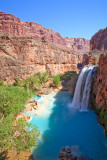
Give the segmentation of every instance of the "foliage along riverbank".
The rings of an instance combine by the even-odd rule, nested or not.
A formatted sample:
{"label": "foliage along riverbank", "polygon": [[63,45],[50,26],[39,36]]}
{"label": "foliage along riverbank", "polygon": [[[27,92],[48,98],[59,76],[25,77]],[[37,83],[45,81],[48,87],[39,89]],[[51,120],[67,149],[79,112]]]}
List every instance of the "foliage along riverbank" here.
{"label": "foliage along riverbank", "polygon": [[46,88],[52,88],[50,87],[56,88],[60,86],[61,84],[61,80],[69,79],[77,73],[72,71],[70,73],[70,71],[60,75],[51,76],[47,73],[42,73],[38,72],[33,76],[28,78],[22,82],[18,79],[16,77],[14,84],[4,85],[3,81],[0,81],[0,130],[0,155],[1,159],[5,159],[9,150],[12,150],[13,153],[17,155],[23,151],[26,152],[31,152],[32,147],[34,146],[36,147],[38,142],[37,139],[40,133],[38,128],[27,123],[24,117],[17,120],[15,118],[18,114],[20,112],[25,109],[25,104],[36,92],[41,91],[43,87]]}
{"label": "foliage along riverbank", "polygon": [[16,154],[20,153],[20,151],[23,151],[30,152],[32,147],[37,145],[37,139],[39,135],[39,131],[38,128],[35,127],[28,124],[24,118],[21,118],[17,120],[16,121],[15,117],[20,111],[24,109],[24,103],[26,103],[28,99],[32,96],[32,92],[31,91],[27,91],[23,88],[21,87],[17,87],[10,85],[8,86],[0,86],[0,126],[0,147],[1,157],[2,157],[6,155],[2,155],[3,151],[9,150],[13,150],[15,153]]}

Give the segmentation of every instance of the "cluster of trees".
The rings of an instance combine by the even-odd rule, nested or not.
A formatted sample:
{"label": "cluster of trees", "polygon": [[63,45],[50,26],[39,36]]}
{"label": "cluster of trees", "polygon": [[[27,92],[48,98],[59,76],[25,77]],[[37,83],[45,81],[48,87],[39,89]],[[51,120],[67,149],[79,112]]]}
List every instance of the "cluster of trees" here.
{"label": "cluster of trees", "polygon": [[1,154],[5,152],[7,149],[11,149],[16,150],[16,153],[19,153],[21,151],[31,151],[32,146],[36,146],[37,144],[37,139],[40,133],[38,128],[37,127],[27,123],[24,118],[17,120],[15,118],[18,114],[21,111],[25,108],[25,104],[28,100],[31,97],[35,94],[37,90],[39,90],[45,85],[49,78],[53,79],[53,81],[51,85],[49,86],[57,87],[61,85],[61,80],[68,79],[69,79],[77,72],[70,72],[70,71],[63,74],[56,75],[54,76],[50,76],[47,72],[43,73],[38,72],[33,76],[29,77],[25,80],[22,83],[17,77],[13,85],[4,85],[3,81],[0,81],[0,153],[1,151],[0,155],[2,158]]}
{"label": "cluster of trees", "polygon": [[14,86],[18,86],[23,87],[28,90],[31,90],[35,92],[35,91],[40,90],[43,84],[47,82],[45,81],[49,80],[47,79],[52,77],[46,72],[45,73],[37,72],[38,73],[34,74],[34,76],[29,77],[25,80],[23,82],[19,82],[21,81],[17,78],[15,79]]}
{"label": "cluster of trees", "polygon": [[7,150],[10,149],[16,150],[16,153],[18,153],[21,151],[31,151],[32,146],[36,146],[37,144],[37,139],[40,133],[37,127],[27,123],[25,119],[23,118],[22,118],[17,121],[15,118],[16,115],[25,108],[25,105],[24,105],[33,94],[30,90],[28,91],[23,87],[8,85],[8,86],[3,84],[3,82],[0,82],[0,158],[2,157],[2,153]]}
{"label": "cluster of trees", "polygon": [[53,76],[49,75],[46,71],[45,73],[37,72],[38,73],[34,74],[34,76],[29,77],[25,80],[23,82],[19,82],[21,81],[17,78],[15,79],[14,86],[16,86],[23,87],[28,90],[32,90],[32,92],[34,92],[41,89],[42,87],[43,86],[44,86],[46,82],[47,82],[49,78],[52,78],[53,80],[52,84],[49,86],[57,87],[61,85],[61,76],[63,75],[55,75]]}

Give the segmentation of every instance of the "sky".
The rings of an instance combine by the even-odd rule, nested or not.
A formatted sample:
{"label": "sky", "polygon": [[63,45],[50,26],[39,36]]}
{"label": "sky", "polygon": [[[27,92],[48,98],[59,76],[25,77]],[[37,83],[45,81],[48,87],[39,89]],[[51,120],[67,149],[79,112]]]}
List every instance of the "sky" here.
{"label": "sky", "polygon": [[91,39],[91,38],[98,30],[103,29],[107,27],[107,0],[0,0],[0,11],[7,12],[5,13],[10,13],[18,17],[23,21],[28,21],[35,22],[42,25],[43,27],[48,28],[60,33],[62,37],[81,38]]}

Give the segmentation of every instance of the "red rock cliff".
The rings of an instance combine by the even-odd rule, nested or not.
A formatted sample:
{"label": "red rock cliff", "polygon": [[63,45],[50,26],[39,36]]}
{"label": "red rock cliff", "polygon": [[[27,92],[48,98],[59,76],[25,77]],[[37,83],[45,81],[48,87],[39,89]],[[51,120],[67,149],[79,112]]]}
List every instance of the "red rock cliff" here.
{"label": "red rock cliff", "polygon": [[104,107],[107,111],[107,52],[104,53],[100,55],[99,64],[99,68],[96,81],[96,102],[98,105],[100,107],[104,109]]}
{"label": "red rock cliff", "polygon": [[72,70],[77,70],[78,56],[71,51],[67,51],[69,50],[59,48],[54,45],[47,42],[43,42],[38,40],[36,40],[30,37],[13,36],[3,35],[4,34],[0,35],[0,80],[3,80],[9,83],[9,82],[13,82],[15,78],[25,79],[27,77],[33,75],[37,72],[47,72],[51,74],[53,74],[64,73],[65,71]]}
{"label": "red rock cliff", "polygon": [[92,88],[92,92],[91,97],[92,107],[96,112],[98,115],[98,120],[100,124],[104,126],[105,130],[106,137],[107,135],[107,52],[106,52],[102,54],[101,53],[99,60],[99,64],[96,77],[94,79]]}
{"label": "red rock cliff", "polygon": [[23,79],[27,77],[32,75],[37,72],[50,72],[48,73],[53,74],[64,73],[65,71],[72,70],[77,70],[77,64],[81,62],[82,60],[82,55],[85,53],[89,52],[89,40],[87,40],[83,38],[62,38],[60,34],[59,33],[55,33],[53,30],[44,28],[39,24],[32,22],[23,22],[18,18],[10,14],[4,13],[5,12],[0,12],[0,80],[4,80],[8,83],[13,82],[15,78],[18,78]]}
{"label": "red rock cliff", "polygon": [[32,22],[24,22],[20,21],[20,19],[10,14],[4,13],[5,12],[0,12],[0,32],[3,33],[8,33],[17,36],[29,36],[35,38],[36,40],[40,40],[49,42],[54,44],[59,47],[75,51],[77,55],[78,54],[82,54],[87,53],[90,51],[90,44],[89,46],[90,41],[86,39],[82,38],[67,38],[69,37],[63,38],[61,37],[60,33],[57,33],[50,29],[44,28],[39,24]]}
{"label": "red rock cliff", "polygon": [[104,50],[107,50],[107,28],[103,29],[102,29],[97,32],[91,39],[90,42],[91,46],[91,50],[94,51],[95,50],[99,50],[104,52]]}
{"label": "red rock cliff", "polygon": [[104,110],[105,106],[107,109],[107,52],[103,52],[107,50],[107,28],[99,30],[93,37],[92,37],[90,41],[91,49],[91,55],[92,55],[97,59],[98,65],[98,71],[96,79],[96,83],[95,81],[93,88],[94,86],[95,95],[96,93],[96,98],[95,100],[99,107],[103,108]]}

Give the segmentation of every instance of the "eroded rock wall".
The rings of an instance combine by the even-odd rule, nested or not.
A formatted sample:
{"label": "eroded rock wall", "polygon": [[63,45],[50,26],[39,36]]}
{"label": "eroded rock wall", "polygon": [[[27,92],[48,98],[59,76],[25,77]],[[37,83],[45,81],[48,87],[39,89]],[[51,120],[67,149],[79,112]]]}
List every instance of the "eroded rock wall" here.
{"label": "eroded rock wall", "polygon": [[97,69],[97,73],[95,77],[94,78],[92,88],[91,95],[91,99],[92,107],[98,115],[98,120],[100,124],[104,126],[105,130],[106,137],[107,135],[107,52],[106,52],[102,54],[101,53],[99,60],[99,65]]}
{"label": "eroded rock wall", "polygon": [[13,16],[13,15],[2,12],[0,12],[0,32],[2,33],[6,33],[17,36],[28,36],[32,37],[37,40],[47,41],[48,42],[54,44],[59,47],[75,51],[78,55],[82,54],[87,53],[90,51],[90,41],[84,38],[67,38],[69,37],[63,38],[61,37],[60,33],[57,33],[55,32],[51,29],[43,28],[42,25],[32,22],[23,22],[17,17]]}
{"label": "eroded rock wall", "polygon": [[54,31],[50,29],[44,28],[39,24],[32,22],[22,22],[19,18],[14,16],[15,15],[5,13],[0,11],[0,80],[3,80],[8,83],[12,83],[13,82],[15,78],[25,79],[27,77],[32,75],[37,72],[47,72],[51,74],[55,74],[62,73],[69,70],[77,70],[77,64],[82,62],[82,58],[84,53],[86,53],[87,54],[90,50],[89,40],[87,40],[83,38],[62,38],[60,34],[55,32]]}
{"label": "eroded rock wall", "polygon": [[96,83],[97,88],[96,97],[96,102],[98,105],[98,106],[102,108],[102,107],[106,109],[107,111],[107,52],[104,52],[106,53],[100,55],[99,64],[97,76]]}
{"label": "eroded rock wall", "polygon": [[94,51],[94,50],[98,50],[102,51],[107,50],[107,27],[104,29],[102,29],[97,32],[91,39],[90,42],[91,46],[91,50]]}
{"label": "eroded rock wall", "polygon": [[106,53],[107,47],[107,28],[99,30],[91,39],[90,42],[91,53],[92,54],[90,55],[95,57],[98,64],[98,68],[97,77],[95,78],[96,80],[93,86],[94,88],[94,89],[96,96],[95,100],[99,107],[102,108],[107,108],[107,51]]}
{"label": "eroded rock wall", "polygon": [[43,42],[38,40],[33,39],[32,37],[12,36],[5,34],[1,34],[0,37],[0,80],[4,80],[8,83],[12,83],[13,82],[15,78],[25,79],[26,77],[34,75],[37,72],[47,72],[54,75],[54,74],[63,73],[69,70],[77,70],[78,56],[71,51],[69,51],[66,49],[62,49],[54,45],[47,42]]}

